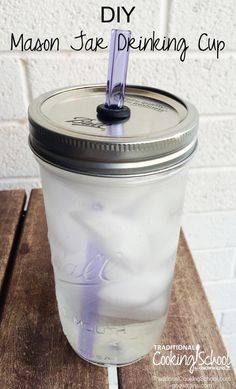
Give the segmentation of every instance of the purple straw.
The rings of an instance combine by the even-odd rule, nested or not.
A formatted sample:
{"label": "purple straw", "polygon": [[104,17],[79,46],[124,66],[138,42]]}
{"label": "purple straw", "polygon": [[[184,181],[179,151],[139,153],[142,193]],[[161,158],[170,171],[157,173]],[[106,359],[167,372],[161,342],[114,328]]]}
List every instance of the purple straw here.
{"label": "purple straw", "polygon": [[83,293],[81,297],[82,304],[80,317],[81,321],[81,329],[79,337],[79,341],[78,350],[86,359],[92,359],[95,339],[96,334],[99,334],[98,330],[99,322],[99,304],[98,293],[101,286],[103,269],[106,264],[108,260],[102,252],[98,248],[98,244],[94,244],[90,243],[87,248],[86,269],[85,275],[87,279],[86,286],[83,287]]}
{"label": "purple straw", "polygon": [[114,124],[108,125],[107,130],[108,135],[119,137],[120,135],[120,138],[123,134],[123,129],[124,131],[123,124],[124,123],[117,123],[119,124]]}
{"label": "purple straw", "polygon": [[122,108],[124,104],[124,98],[126,81],[128,65],[129,50],[119,50],[119,41],[124,42],[122,41],[129,39],[131,35],[131,31],[123,30],[113,29],[111,35],[109,60],[108,73],[106,93],[106,103],[105,105],[109,108]]}
{"label": "purple straw", "polygon": [[[98,330],[97,325],[99,325],[99,300],[98,295],[101,285],[104,280],[102,272],[106,263],[110,260],[99,243],[89,241],[87,251],[85,269],[87,269],[87,282],[83,289],[81,300],[81,311],[80,315],[82,325],[79,337],[78,346],[78,350],[86,359],[92,359],[94,350],[95,337],[100,335],[102,330]],[[131,35],[131,31],[119,30],[112,30],[111,37],[109,58],[108,75],[106,94],[106,108],[112,108],[119,109],[123,108],[128,63],[129,51],[125,50],[119,50],[119,39],[128,39]],[[118,124],[111,125],[107,128],[110,135],[122,135],[123,126]],[[103,207],[101,203],[101,209],[98,211],[102,212]]]}

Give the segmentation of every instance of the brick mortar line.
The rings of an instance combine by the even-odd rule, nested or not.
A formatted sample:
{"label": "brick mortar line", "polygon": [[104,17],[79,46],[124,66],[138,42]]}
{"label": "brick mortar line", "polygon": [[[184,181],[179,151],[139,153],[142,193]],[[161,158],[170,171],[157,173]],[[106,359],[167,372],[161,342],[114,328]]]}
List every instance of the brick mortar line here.
{"label": "brick mortar line", "polygon": [[[214,281],[202,281],[204,286],[207,287],[207,286],[224,285],[236,285],[236,278],[233,278],[229,279],[222,279]],[[236,308],[236,301],[235,303],[235,310]]]}
{"label": "brick mortar line", "polygon": [[9,183],[17,181],[21,182],[22,181],[38,181],[40,180],[40,176],[21,176],[17,177],[0,177],[0,183]]}
{"label": "brick mortar line", "polygon": [[25,102],[27,107],[32,99],[32,94],[30,85],[27,73],[27,67],[25,59],[21,58],[19,58],[19,65],[21,76],[21,83],[23,91],[23,98]]}
{"label": "brick mortar line", "polygon": [[[228,277],[230,278],[221,278],[213,280],[209,279],[210,280],[202,280],[202,282],[206,285],[214,285],[220,283],[225,284],[223,285],[228,284],[229,284],[231,281],[234,285],[236,281],[236,277],[232,276]],[[199,272],[201,279],[204,274],[204,273],[200,272],[202,273]],[[235,303],[235,310],[236,308],[236,301]]]}
{"label": "brick mortar line", "polygon": [[[187,240],[189,244],[191,251],[191,252],[195,252],[193,251],[197,249],[192,247],[193,245],[193,243],[190,243],[190,239],[189,238],[187,229],[182,226],[185,234],[187,238]],[[207,247],[205,245],[205,249],[203,246],[200,250],[208,249],[213,250],[220,248],[222,248],[222,244],[221,246]],[[233,246],[226,246],[224,247],[226,248],[230,247],[229,248]]]}
{"label": "brick mortar line", "polygon": [[226,119],[230,120],[235,119],[236,113],[236,111],[232,113],[200,113],[200,120],[206,121],[207,120],[221,120]]}
{"label": "brick mortar line", "polygon": [[196,249],[192,250],[192,253],[193,255],[198,254],[215,251],[220,252],[220,251],[231,250],[236,250],[236,246],[227,246],[229,247],[225,247],[214,249]]}
{"label": "brick mortar line", "polygon": [[[169,24],[170,14],[171,0],[161,0],[160,9],[160,36],[168,36],[169,32]],[[166,56],[166,53],[165,54]]]}
{"label": "brick mortar line", "polygon": [[[214,215],[212,216],[217,216],[221,214],[225,217],[226,217],[232,214],[236,221],[236,208],[228,208],[224,209],[217,209],[211,210],[193,211],[186,211],[188,210],[184,209],[183,217],[185,218],[190,216],[191,217],[204,216],[209,216]],[[207,247],[201,247],[203,248],[199,248],[199,250],[211,249],[211,248]],[[215,246],[217,247],[213,248],[212,249],[217,249],[222,247],[220,246]],[[184,219],[183,222],[184,223],[185,223]],[[197,249],[192,249],[195,250]]]}
{"label": "brick mortar line", "polygon": [[[19,57],[26,58],[30,57],[34,58],[40,56],[41,58],[46,57],[52,57],[64,56],[68,58],[68,56],[74,57],[75,56],[86,58],[89,57],[93,57],[97,59],[97,57],[104,58],[108,58],[108,51],[100,52],[88,52],[80,51],[82,52],[77,52],[70,50],[61,50],[58,52],[28,52],[23,52],[19,51],[0,50],[0,57],[4,56]],[[198,59],[213,59],[218,63],[223,58],[227,58],[231,56],[236,57],[236,50],[229,50],[225,51],[220,54],[220,59],[217,59],[215,53],[211,52],[200,52],[196,50],[191,50],[189,49],[187,53],[185,63],[189,58]],[[148,51],[144,52],[136,52],[131,49],[131,57],[146,57],[149,59],[154,57],[158,55],[158,58],[162,59],[166,59],[168,55],[168,59],[174,59],[179,58],[179,53],[173,51],[163,52],[159,51],[151,52]]]}
{"label": "brick mortar line", "polygon": [[[196,212],[194,211],[188,212],[184,212],[184,216],[190,216],[201,215],[218,214],[231,214],[231,216],[233,212],[236,218],[236,209],[231,209],[227,210],[221,210],[205,211]],[[200,249],[202,250],[205,248]],[[215,247],[218,248],[220,247]]]}
{"label": "brick mortar line", "polygon": [[27,118],[25,117],[26,118],[12,119],[4,120],[0,120],[0,128],[1,126],[4,127],[16,125],[23,125],[27,124]]}
{"label": "brick mortar line", "polygon": [[219,329],[222,336],[223,319],[223,313],[221,313],[220,318],[219,325]]}
{"label": "brick mortar line", "polygon": [[220,172],[218,173],[227,172],[236,172],[236,166],[234,165],[230,165],[226,166],[216,166],[198,167],[190,167],[190,173],[197,174],[203,173],[207,173]]}

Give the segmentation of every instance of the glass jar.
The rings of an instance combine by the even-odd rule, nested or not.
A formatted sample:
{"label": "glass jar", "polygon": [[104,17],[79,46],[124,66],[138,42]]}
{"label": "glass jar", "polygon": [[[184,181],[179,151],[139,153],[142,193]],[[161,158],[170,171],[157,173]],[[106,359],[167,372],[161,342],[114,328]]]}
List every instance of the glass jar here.
{"label": "glass jar", "polygon": [[29,116],[31,125],[30,144],[40,166],[55,282],[58,307],[63,331],[74,350],[83,358],[93,363],[104,366],[115,365],[120,366],[134,362],[149,352],[153,345],[159,341],[166,320],[174,271],[188,167],[188,163],[196,148],[197,141],[196,137],[198,116],[194,107],[165,92],[136,86],[128,87],[126,101],[131,111],[131,117],[128,122],[114,123],[103,123],[96,117],[95,108],[102,98],[105,86],[88,86],[52,92],[42,96],[30,105]]}

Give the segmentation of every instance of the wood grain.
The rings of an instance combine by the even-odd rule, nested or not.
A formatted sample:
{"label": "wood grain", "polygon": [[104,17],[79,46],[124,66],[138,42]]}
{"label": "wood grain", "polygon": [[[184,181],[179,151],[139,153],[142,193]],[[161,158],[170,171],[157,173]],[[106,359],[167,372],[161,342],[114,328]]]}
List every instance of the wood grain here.
{"label": "wood grain", "polygon": [[[12,274],[9,278],[8,292],[6,296],[0,329],[0,350],[1,354],[0,389],[42,388],[49,389],[71,388],[86,389],[101,389],[108,388],[107,370],[89,364],[79,358],[72,350],[62,332],[55,302],[53,275],[51,266],[44,209],[41,190],[34,190],[32,194],[15,260]],[[226,355],[226,351],[208,303],[192,258],[183,234],[181,235],[169,313],[165,329],[160,344],[176,345],[185,344],[195,345],[199,343],[202,351],[209,355],[212,349],[215,355]],[[188,367],[180,366],[156,366],[152,363],[153,351],[140,362],[118,369],[120,389],[160,389],[178,388],[174,384],[181,384],[181,388],[190,388],[189,378],[215,380],[206,382],[212,384],[209,388],[234,389],[236,385],[233,369],[226,371],[220,370],[196,371],[191,375]],[[0,249],[1,256],[0,273],[3,278],[8,260],[12,255],[12,243],[17,233],[17,228],[24,200],[24,192],[0,192],[0,230],[3,244]],[[201,387],[202,381],[190,381]],[[162,354],[168,355],[169,351]]]}
{"label": "wood grain", "polygon": [[56,389],[88,389],[101,389],[108,388],[107,375],[107,369],[96,367],[80,359],[72,350],[63,334],[59,320],[54,292],[54,284],[48,243],[45,217],[41,191],[35,189],[32,193],[19,247],[5,303],[0,331],[1,342],[0,346],[1,358],[0,389],[25,389],[29,388]]}
{"label": "wood grain", "polygon": [[20,218],[22,214],[26,196],[24,191],[17,191],[0,191],[0,295],[1,293],[4,279],[7,267],[10,261],[13,250],[13,243],[16,237],[19,225]]}
{"label": "wood grain", "polygon": [[[163,345],[200,345],[200,350],[205,352],[208,356],[213,349],[214,355],[226,355],[227,353],[219,332],[193,261],[192,257],[183,234],[181,232],[176,266],[169,313],[163,335],[158,344]],[[190,384],[196,384],[196,388],[202,388],[203,383],[212,384],[208,388],[236,389],[236,381],[232,366],[230,370],[198,370],[191,374],[188,366],[155,366],[153,363],[154,349],[150,354],[140,361],[132,365],[118,369],[118,373],[120,389],[153,389],[190,388]],[[173,351],[174,356],[178,354],[183,355],[187,351]],[[170,351],[162,351],[162,355],[170,355]],[[209,381],[199,381],[204,379]],[[185,381],[191,379],[193,381]]]}

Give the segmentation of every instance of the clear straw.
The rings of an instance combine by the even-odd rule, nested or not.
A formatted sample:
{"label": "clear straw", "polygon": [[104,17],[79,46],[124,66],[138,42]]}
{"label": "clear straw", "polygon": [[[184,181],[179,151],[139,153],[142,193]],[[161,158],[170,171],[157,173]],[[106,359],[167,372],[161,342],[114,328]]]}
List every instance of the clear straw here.
{"label": "clear straw", "polygon": [[109,52],[109,61],[107,82],[106,97],[106,107],[111,108],[122,108],[124,104],[124,98],[126,81],[128,65],[129,50],[125,49],[123,50],[119,50],[119,40],[122,47],[125,39],[127,43],[127,41],[131,35],[131,31],[125,30],[113,29],[111,34],[111,38]]}

